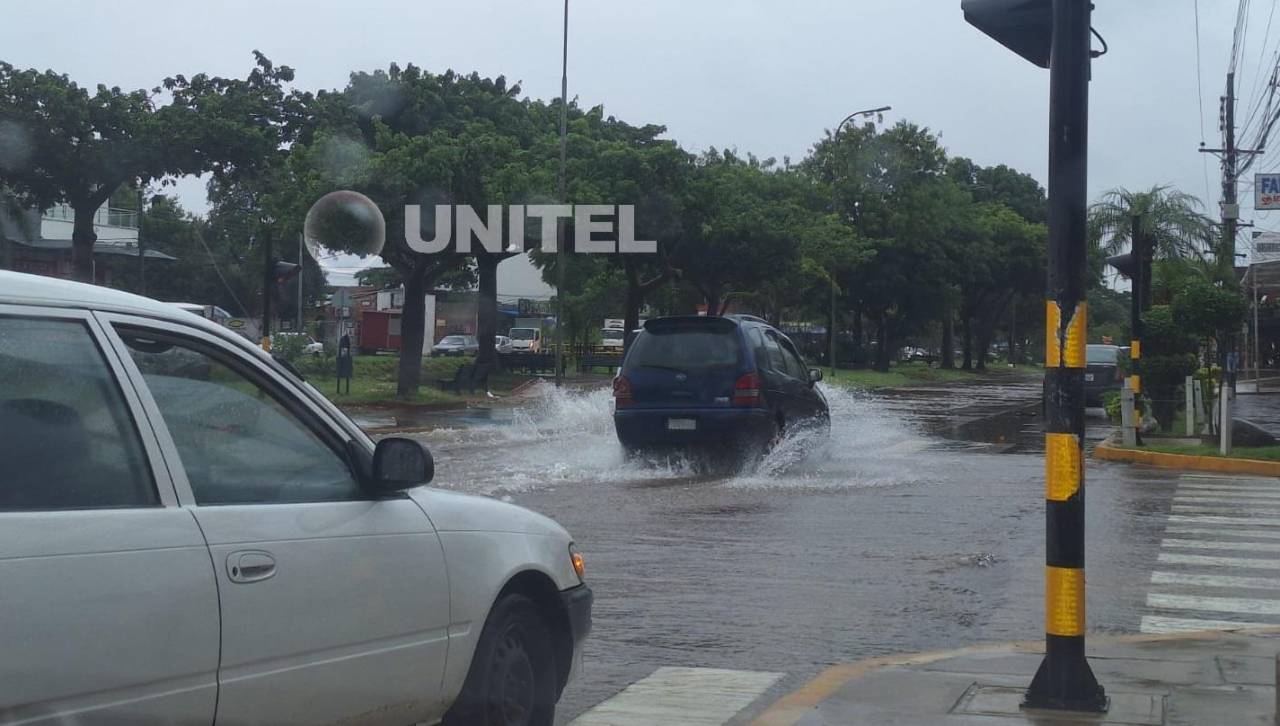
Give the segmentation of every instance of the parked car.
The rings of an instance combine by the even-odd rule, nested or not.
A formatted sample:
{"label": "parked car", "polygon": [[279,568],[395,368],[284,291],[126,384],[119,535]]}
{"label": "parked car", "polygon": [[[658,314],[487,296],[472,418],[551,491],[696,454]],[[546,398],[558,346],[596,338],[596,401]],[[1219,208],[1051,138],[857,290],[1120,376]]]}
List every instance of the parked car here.
{"label": "parked car", "polygon": [[447,335],[432,347],[432,355],[453,355],[458,356],[477,353],[479,349],[478,341],[473,335]]}
{"label": "parked car", "polygon": [[536,328],[520,328],[516,327],[510,329],[509,336],[512,341],[512,346],[513,352],[519,353],[523,352],[532,353],[536,353],[541,352],[542,340],[542,331]]}
{"label": "parked car", "polygon": [[1109,391],[1119,391],[1123,384],[1123,374],[1120,364],[1121,348],[1114,345],[1092,344],[1086,346],[1086,366],[1084,374],[1084,392],[1086,405],[1102,405],[1104,394]]}
{"label": "parked car", "polygon": [[620,328],[605,328],[601,330],[601,347],[607,349],[622,350],[624,346],[624,330]]}
{"label": "parked car", "polygon": [[316,357],[323,355],[324,351],[324,345],[305,333],[289,332],[281,332],[272,335],[272,344],[273,348],[287,339],[300,338],[304,340],[303,345],[303,354]]}
{"label": "parked car", "polygon": [[504,354],[511,353],[513,349],[511,337],[498,335],[495,338],[495,351],[500,354]]}
{"label": "parked car", "polygon": [[630,451],[669,447],[722,448],[722,443],[739,450],[764,450],[791,426],[829,423],[828,403],[815,385],[822,378],[821,369],[806,366],[792,342],[783,334],[757,317],[732,316],[695,316],[650,319],[633,342],[613,383],[615,430],[622,445]]}
{"label": "parked car", "polygon": [[[434,466],[428,450],[413,439],[390,437],[374,442],[320,393],[238,334],[169,305],[110,289],[0,270],[0,462],[0,579],[4,592],[0,644],[0,721],[55,723],[349,723],[552,724],[556,700],[577,666],[590,623],[591,592],[569,533],[546,517],[498,500],[429,488]],[[522,716],[510,721],[493,719],[494,712]]]}

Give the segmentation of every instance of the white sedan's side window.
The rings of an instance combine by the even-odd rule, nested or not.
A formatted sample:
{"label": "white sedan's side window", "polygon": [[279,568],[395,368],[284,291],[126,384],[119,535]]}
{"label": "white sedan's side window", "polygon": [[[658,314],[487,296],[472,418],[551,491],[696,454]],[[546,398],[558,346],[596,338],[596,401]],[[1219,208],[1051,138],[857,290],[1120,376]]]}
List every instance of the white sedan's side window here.
{"label": "white sedan's side window", "polygon": [[84,323],[77,320],[0,317],[0,511],[158,506],[155,485],[132,417],[104,358]]}
{"label": "white sedan's side window", "polygon": [[362,499],[362,492],[346,461],[270,392],[251,377],[194,344],[145,331],[122,328],[118,331],[137,365],[173,439],[198,505],[296,503]]}

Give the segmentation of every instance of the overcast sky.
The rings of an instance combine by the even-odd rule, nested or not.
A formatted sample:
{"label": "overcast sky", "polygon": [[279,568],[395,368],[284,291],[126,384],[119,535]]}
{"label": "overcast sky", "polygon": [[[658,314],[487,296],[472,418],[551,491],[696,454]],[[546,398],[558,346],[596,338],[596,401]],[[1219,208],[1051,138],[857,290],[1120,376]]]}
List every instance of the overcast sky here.
{"label": "overcast sky", "polygon": [[[891,104],[886,121],[909,119],[939,132],[949,152],[987,164],[1007,163],[1046,182],[1048,73],[1021,60],[963,22],[959,0],[570,0],[569,91],[584,106],[597,106],[633,124],[660,123],[689,151],[725,146],[763,156],[802,158],[816,138],[851,111]],[[545,99],[559,95],[561,4],[556,0],[289,1],[151,2],[98,3],[47,0],[6,4],[0,15],[0,58],[21,67],[52,68],[82,83],[151,88],[167,75],[203,72],[241,76],[251,67],[254,48],[297,70],[296,85],[309,89],[342,87],[352,69],[369,70],[411,62],[437,72],[450,68],[519,80],[526,95]],[[1110,54],[1095,61],[1091,97],[1090,195],[1114,188],[1173,184],[1204,199],[1216,217],[1219,166],[1200,152],[1201,122],[1197,99],[1194,0],[1096,0],[1093,25],[1110,43]],[[1218,146],[1217,110],[1229,58],[1237,1],[1199,0],[1205,134],[1210,147]],[[1258,2],[1252,12],[1241,62],[1241,116],[1258,96],[1259,62],[1280,46],[1280,19],[1269,36],[1266,31],[1274,3]],[[203,187],[190,180],[179,187],[186,206],[203,211]],[[1280,227],[1280,221],[1246,210],[1264,226]]]}

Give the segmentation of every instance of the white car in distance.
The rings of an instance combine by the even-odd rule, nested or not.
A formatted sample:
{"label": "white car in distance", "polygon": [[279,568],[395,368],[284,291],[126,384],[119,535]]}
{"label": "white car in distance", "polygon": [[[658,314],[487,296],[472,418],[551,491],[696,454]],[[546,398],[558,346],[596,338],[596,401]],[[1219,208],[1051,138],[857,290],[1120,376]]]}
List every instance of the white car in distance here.
{"label": "white car in distance", "polygon": [[591,592],[584,583],[582,561],[565,529],[544,516],[496,500],[429,488],[433,459],[419,441],[393,437],[374,442],[315,389],[234,332],[176,307],[114,290],[38,276],[0,271],[0,458],[4,471],[0,484],[0,722],[34,724],[95,723],[309,724],[326,723],[550,726],[560,692],[575,670],[590,626]]}

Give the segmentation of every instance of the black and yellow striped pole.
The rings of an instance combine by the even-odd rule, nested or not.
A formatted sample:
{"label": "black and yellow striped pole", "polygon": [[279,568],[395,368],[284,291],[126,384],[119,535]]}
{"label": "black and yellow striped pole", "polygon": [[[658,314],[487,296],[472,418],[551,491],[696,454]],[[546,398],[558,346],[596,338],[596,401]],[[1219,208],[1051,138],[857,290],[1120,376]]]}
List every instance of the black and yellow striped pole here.
{"label": "black and yellow striped pole", "polygon": [[1144,307],[1147,288],[1146,276],[1148,268],[1143,234],[1141,230],[1142,215],[1134,214],[1131,219],[1131,307],[1131,330],[1130,353],[1131,362],[1128,383],[1134,398],[1134,441],[1141,445],[1141,431],[1143,416],[1141,404],[1141,379],[1139,366],[1141,357],[1142,325],[1141,314]]}
{"label": "black and yellow striped pole", "polygon": [[1090,0],[1053,0],[1050,60],[1049,239],[1045,374],[1046,446],[1046,491],[1045,656],[1025,695],[1024,708],[1102,712],[1109,704],[1085,657],[1085,484],[1082,442],[1084,433],[1084,376],[1087,327],[1086,278],[1086,186],[1090,19]]}

